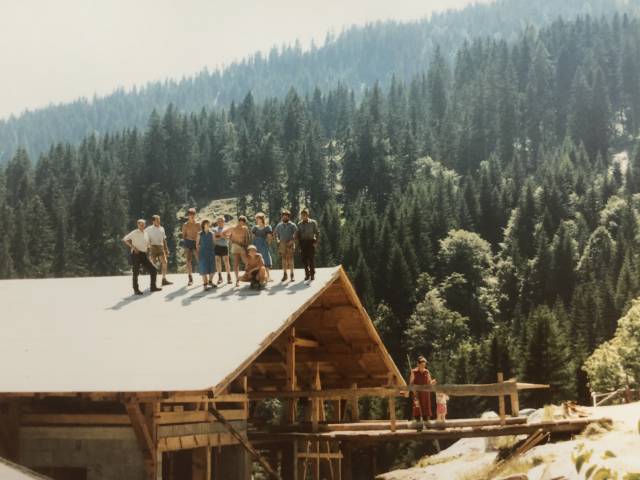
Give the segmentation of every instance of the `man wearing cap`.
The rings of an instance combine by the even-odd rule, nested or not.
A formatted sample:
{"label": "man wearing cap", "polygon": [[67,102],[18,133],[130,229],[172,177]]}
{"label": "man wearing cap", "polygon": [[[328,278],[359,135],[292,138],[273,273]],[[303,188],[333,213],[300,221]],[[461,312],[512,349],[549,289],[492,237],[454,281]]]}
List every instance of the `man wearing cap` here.
{"label": "man wearing cap", "polygon": [[305,207],[301,212],[301,221],[297,226],[297,236],[300,247],[301,258],[305,269],[305,281],[309,280],[313,281],[315,277],[315,250],[316,244],[319,239],[319,231],[317,222],[309,217],[309,210]]}
{"label": "man wearing cap", "polygon": [[144,219],[137,220],[137,228],[129,233],[123,238],[123,242],[127,245],[131,252],[133,275],[133,289],[135,295],[143,295],[139,288],[138,279],[140,268],[143,265],[149,273],[151,278],[150,287],[151,292],[162,290],[156,286],[156,281],[157,273],[156,269],[149,260],[147,255],[150,242],[145,227],[146,223]]}
{"label": "man wearing cap", "polygon": [[187,215],[187,222],[182,225],[182,240],[186,261],[186,265],[188,276],[188,284],[190,287],[193,283],[192,271],[193,273],[192,264],[193,258],[195,257],[196,264],[198,262],[197,241],[200,230],[200,224],[195,220],[196,214],[196,208],[189,208]]}
{"label": "man wearing cap", "polygon": [[162,285],[164,286],[173,284],[166,279],[167,269],[167,259],[169,252],[165,230],[161,223],[160,215],[152,215],[152,225],[145,229],[150,243],[150,253],[149,258],[154,265],[161,264],[162,280]]}
{"label": "man wearing cap", "polygon": [[296,224],[290,221],[290,214],[289,210],[283,210],[281,216],[281,221],[276,227],[274,232],[277,244],[278,244],[282,262],[283,276],[281,281],[284,282],[287,280],[287,269],[289,269],[291,281],[294,281],[294,263],[293,259],[294,251],[294,244],[297,228]]}

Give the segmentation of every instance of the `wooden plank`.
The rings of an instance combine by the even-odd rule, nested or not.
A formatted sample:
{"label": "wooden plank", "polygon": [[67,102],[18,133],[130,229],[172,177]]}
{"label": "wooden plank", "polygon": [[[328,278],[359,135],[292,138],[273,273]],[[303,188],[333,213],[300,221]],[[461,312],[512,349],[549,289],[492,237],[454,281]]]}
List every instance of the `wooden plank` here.
{"label": "wooden plank", "polygon": [[444,429],[440,430],[428,428],[419,432],[415,430],[399,430],[393,433],[388,430],[368,431],[355,431],[316,433],[255,433],[251,435],[253,441],[271,440],[278,439],[312,441],[316,440],[364,443],[370,443],[394,441],[417,441],[485,437],[531,434],[540,428],[543,432],[550,432],[579,433],[591,423],[612,424],[611,418],[582,418],[568,420],[537,422],[531,424],[501,425],[470,428]]}
{"label": "wooden plank", "polygon": [[35,414],[23,414],[21,418],[23,424],[31,426],[40,425],[131,425],[130,415],[124,414]]}
{"label": "wooden plank", "polygon": [[306,453],[308,452],[297,453],[299,459],[314,459],[318,458],[323,459],[342,459],[343,457],[342,453],[338,452],[325,453],[325,452],[314,452]]}
{"label": "wooden plank", "polygon": [[226,433],[219,433],[192,435],[161,438],[158,441],[158,450],[162,452],[177,451],[189,449],[207,445],[214,446],[236,445],[240,443],[228,432]]}
{"label": "wooden plank", "polygon": [[[157,416],[156,420],[159,425],[176,424],[190,423],[211,422],[216,421],[208,411],[204,411],[199,411],[165,412],[160,412]],[[220,409],[229,420],[242,420],[246,419],[246,414],[243,407],[243,409],[226,410]]]}
{"label": "wooden plank", "polygon": [[305,348],[318,348],[321,344],[316,340],[309,339],[305,338],[301,338],[297,337],[296,339],[295,337],[294,343],[296,347]]}
{"label": "wooden plank", "polygon": [[[368,420],[355,423],[331,423],[319,426],[319,431],[358,431],[391,429],[391,424],[390,420],[371,421]],[[459,419],[447,420],[444,422],[432,422],[428,425],[430,429],[439,429],[473,427],[500,425],[500,418],[496,419]],[[396,430],[400,430],[415,429],[415,424],[413,421],[401,420],[396,420]],[[510,425],[525,424],[527,420],[526,417],[510,417],[505,419],[505,424]]]}

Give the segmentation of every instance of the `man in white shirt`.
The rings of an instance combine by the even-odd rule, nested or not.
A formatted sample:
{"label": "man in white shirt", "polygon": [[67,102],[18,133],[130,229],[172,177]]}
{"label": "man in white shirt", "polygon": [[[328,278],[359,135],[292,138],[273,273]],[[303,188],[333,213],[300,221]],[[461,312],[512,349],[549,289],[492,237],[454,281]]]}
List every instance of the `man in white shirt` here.
{"label": "man in white shirt", "polygon": [[137,228],[126,235],[123,239],[123,241],[131,251],[132,264],[133,270],[133,287],[135,295],[143,295],[139,288],[138,279],[140,268],[143,265],[151,275],[150,292],[162,290],[156,286],[157,270],[149,260],[147,255],[149,247],[149,238],[145,230],[146,221],[140,218],[137,222]]}
{"label": "man in white shirt", "polygon": [[161,224],[160,215],[152,215],[152,225],[146,228],[145,231],[148,237],[150,245],[149,258],[154,265],[161,264],[162,280],[162,286],[173,284],[166,279],[167,270],[167,260],[169,252],[165,230]]}

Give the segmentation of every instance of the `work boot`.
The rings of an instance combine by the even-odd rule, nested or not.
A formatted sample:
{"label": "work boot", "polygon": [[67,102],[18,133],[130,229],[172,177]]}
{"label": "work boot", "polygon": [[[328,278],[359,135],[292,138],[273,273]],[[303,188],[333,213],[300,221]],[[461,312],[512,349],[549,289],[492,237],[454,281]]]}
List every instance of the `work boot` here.
{"label": "work boot", "polygon": [[219,272],[218,277],[217,284],[221,284],[223,280],[222,279],[222,274],[220,273]]}
{"label": "work boot", "polygon": [[314,281],[315,279],[315,273],[311,273],[310,276],[310,281]]}
{"label": "work boot", "polygon": [[227,276],[227,284],[232,284],[232,280],[230,272]]}
{"label": "work boot", "polygon": [[139,289],[135,289],[137,290],[134,290],[134,295],[143,295],[143,291],[142,293]]}
{"label": "work boot", "polygon": [[166,286],[171,285],[174,283],[169,281],[165,278],[163,278],[162,281],[162,286]]}
{"label": "work boot", "polygon": [[284,274],[283,272],[283,276],[281,281],[283,282],[287,281],[288,277],[286,271]]}
{"label": "work boot", "polygon": [[188,286],[191,286],[193,283],[193,278],[191,274],[188,274]]}
{"label": "work boot", "polygon": [[157,292],[162,291],[162,288],[160,288],[154,285],[150,289],[151,292]]}
{"label": "work boot", "polygon": [[291,271],[290,281],[293,282],[295,281],[294,277],[294,273],[292,272]]}

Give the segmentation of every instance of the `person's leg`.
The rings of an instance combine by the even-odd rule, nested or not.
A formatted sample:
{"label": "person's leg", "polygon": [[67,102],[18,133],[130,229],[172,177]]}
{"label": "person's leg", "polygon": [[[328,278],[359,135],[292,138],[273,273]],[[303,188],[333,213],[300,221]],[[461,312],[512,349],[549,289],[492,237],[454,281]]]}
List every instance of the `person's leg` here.
{"label": "person's leg", "polygon": [[258,272],[258,280],[261,286],[267,283],[268,279],[268,271],[266,267],[261,267]]}
{"label": "person's leg", "polygon": [[314,241],[310,241],[309,244],[308,258],[309,262],[310,278],[312,280],[314,280],[315,276],[315,245]]}
{"label": "person's leg", "polygon": [[168,264],[168,260],[166,254],[163,252],[160,257],[161,268],[162,276],[163,280],[167,280],[166,279]]}
{"label": "person's leg", "polygon": [[140,268],[140,254],[134,253],[131,254],[132,264],[132,268],[133,276],[132,280],[134,293],[140,292],[138,280]]}
{"label": "person's leg", "polygon": [[238,286],[240,281],[239,272],[240,258],[240,254],[238,253],[233,253],[234,272],[236,280],[236,286]]}
{"label": "person's leg", "polygon": [[216,271],[218,272],[218,284],[222,283],[222,258],[218,255],[216,255],[215,258]]}
{"label": "person's leg", "polygon": [[283,274],[281,281],[283,282],[287,280],[287,266],[288,268],[287,261],[287,252],[286,247],[284,243],[280,243],[279,246],[279,251],[280,255]]}
{"label": "person's leg", "polygon": [[308,280],[310,276],[309,261],[309,242],[305,240],[300,240],[300,254],[304,269],[305,273],[305,280]]}
{"label": "person's leg", "polygon": [[184,250],[186,263],[186,267],[188,275],[191,276],[192,274],[192,264],[193,250],[190,248],[185,248]]}
{"label": "person's leg", "polygon": [[141,257],[141,262],[149,272],[150,276],[150,286],[151,290],[155,290],[158,288],[156,284],[157,276],[157,270],[148,258],[146,253],[140,253]]}
{"label": "person's leg", "polygon": [[224,257],[224,261],[225,267],[227,274],[227,283],[230,284],[232,283],[231,278],[231,272],[230,259],[229,255],[225,255]]}
{"label": "person's leg", "polygon": [[287,255],[289,268],[290,272],[290,280],[294,282],[294,252],[293,247],[289,247],[287,251]]}
{"label": "person's leg", "polygon": [[208,275],[203,273],[201,276],[202,276],[203,285],[203,289],[206,290],[207,290],[208,284]]}

